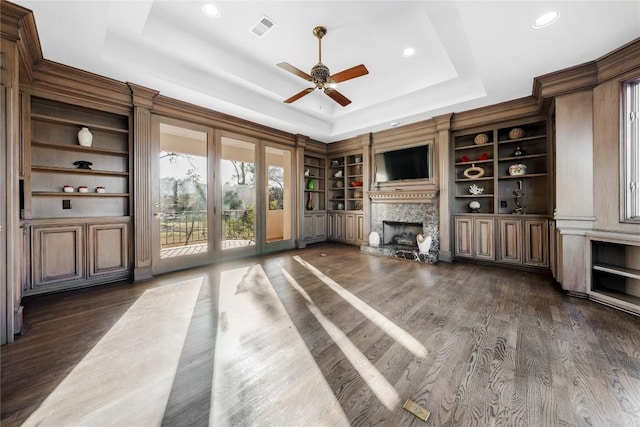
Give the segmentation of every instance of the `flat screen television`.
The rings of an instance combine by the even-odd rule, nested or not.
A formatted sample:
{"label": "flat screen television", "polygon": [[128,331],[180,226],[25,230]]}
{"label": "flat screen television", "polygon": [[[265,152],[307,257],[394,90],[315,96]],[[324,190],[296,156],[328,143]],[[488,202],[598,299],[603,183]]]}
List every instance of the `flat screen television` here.
{"label": "flat screen television", "polygon": [[376,182],[381,182],[416,179],[426,179],[430,178],[429,171],[429,145],[420,146],[383,152],[379,152],[375,154],[375,174]]}

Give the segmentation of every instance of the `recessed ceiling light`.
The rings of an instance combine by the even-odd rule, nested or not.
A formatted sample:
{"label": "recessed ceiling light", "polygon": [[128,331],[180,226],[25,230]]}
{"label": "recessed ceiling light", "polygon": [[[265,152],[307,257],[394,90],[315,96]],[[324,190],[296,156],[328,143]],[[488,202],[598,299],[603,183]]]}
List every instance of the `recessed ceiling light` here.
{"label": "recessed ceiling light", "polygon": [[537,29],[545,27],[555,22],[559,17],[560,13],[556,11],[552,11],[542,15],[535,20],[533,24],[533,28]]}
{"label": "recessed ceiling light", "polygon": [[414,55],[415,53],[415,49],[412,47],[408,47],[404,49],[402,55],[405,57],[410,57]]}
{"label": "recessed ceiling light", "polygon": [[209,17],[216,18],[220,16],[220,12],[218,8],[212,4],[208,3],[204,3],[206,4],[203,4],[201,9],[203,13],[204,14]]}
{"label": "recessed ceiling light", "polygon": [[398,127],[396,126],[400,125],[400,122],[396,121],[393,122],[389,124],[391,125],[389,126],[394,127]]}

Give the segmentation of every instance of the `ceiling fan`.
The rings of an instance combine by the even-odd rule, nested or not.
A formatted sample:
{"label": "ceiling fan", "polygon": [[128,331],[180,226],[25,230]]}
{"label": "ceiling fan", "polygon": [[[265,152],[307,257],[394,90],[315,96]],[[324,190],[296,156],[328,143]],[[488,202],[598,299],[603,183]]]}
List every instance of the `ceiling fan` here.
{"label": "ceiling fan", "polygon": [[327,34],[327,29],[319,25],[313,29],[314,36],[318,39],[319,61],[311,70],[310,75],[286,62],[278,63],[277,66],[315,84],[315,87],[305,89],[284,101],[286,103],[291,103],[312,92],[316,89],[322,90],[331,98],[342,106],[349,105],[351,101],[335,89],[335,84],[368,74],[367,68],[361,64],[337,73],[330,76],[329,68],[321,62],[321,57],[322,53],[321,46],[321,39]]}

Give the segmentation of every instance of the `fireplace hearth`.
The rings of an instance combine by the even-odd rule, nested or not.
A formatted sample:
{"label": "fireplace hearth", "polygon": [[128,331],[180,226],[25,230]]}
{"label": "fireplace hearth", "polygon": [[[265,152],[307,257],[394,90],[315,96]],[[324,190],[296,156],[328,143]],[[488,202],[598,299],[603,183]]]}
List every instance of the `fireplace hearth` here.
{"label": "fireplace hearth", "polygon": [[383,231],[382,242],[383,246],[390,245],[411,248],[416,248],[418,247],[416,238],[418,234],[423,234],[423,223],[392,221],[383,221]]}

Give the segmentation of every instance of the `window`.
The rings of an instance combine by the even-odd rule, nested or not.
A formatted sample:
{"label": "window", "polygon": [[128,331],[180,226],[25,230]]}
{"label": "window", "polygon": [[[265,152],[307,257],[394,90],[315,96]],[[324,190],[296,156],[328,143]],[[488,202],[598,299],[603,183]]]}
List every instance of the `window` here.
{"label": "window", "polygon": [[623,143],[621,153],[622,175],[621,179],[622,187],[621,195],[623,203],[622,206],[622,221],[627,222],[640,222],[640,79],[624,83],[623,102],[623,124],[624,128]]}

